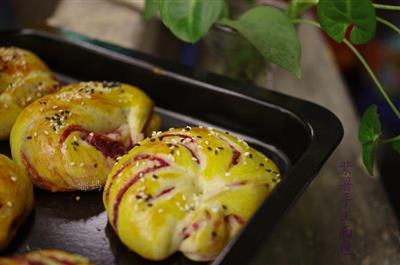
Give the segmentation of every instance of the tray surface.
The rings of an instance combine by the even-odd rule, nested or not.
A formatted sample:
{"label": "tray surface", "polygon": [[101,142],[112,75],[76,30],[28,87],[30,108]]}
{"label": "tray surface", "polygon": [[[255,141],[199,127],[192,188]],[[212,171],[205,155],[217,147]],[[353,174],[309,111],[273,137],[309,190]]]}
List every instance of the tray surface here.
{"label": "tray surface", "polygon": [[[54,31],[50,33],[33,30],[18,30],[12,31],[0,32],[0,46],[17,46],[31,50],[44,60],[62,82],[69,83],[81,80],[99,80],[120,81],[135,85],[144,90],[157,103],[156,111],[163,119],[162,131],[172,127],[194,126],[199,125],[215,127],[232,133],[244,139],[252,146],[272,158],[278,165],[283,174],[283,179],[242,231],[212,264],[246,264],[258,243],[268,235],[281,216],[305,189],[341,139],[343,133],[341,125],[335,116],[323,108],[311,103],[241,83],[210,73],[158,60],[137,52],[94,40],[73,33]],[[101,191],[62,193],[53,193],[35,189],[36,208],[11,245],[3,254],[11,254],[46,248],[62,249],[87,256],[97,265],[150,264],[200,264],[186,259],[180,254],[174,255],[166,261],[156,262],[147,261],[127,249],[115,235],[108,223],[101,198]],[[8,142],[0,142],[1,152],[10,155]],[[75,197],[80,195],[80,200],[76,202]]]}

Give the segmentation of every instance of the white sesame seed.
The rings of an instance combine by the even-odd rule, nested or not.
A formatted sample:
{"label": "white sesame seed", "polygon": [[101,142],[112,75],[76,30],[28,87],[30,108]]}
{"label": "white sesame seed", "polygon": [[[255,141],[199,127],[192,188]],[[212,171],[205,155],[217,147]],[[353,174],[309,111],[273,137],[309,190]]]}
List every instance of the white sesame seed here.
{"label": "white sesame seed", "polygon": [[79,166],[82,167],[84,166],[84,163],[80,163]]}
{"label": "white sesame seed", "polygon": [[76,196],[75,199],[76,201],[80,201],[80,196]]}
{"label": "white sesame seed", "polygon": [[194,161],[198,161],[198,159],[194,157],[192,157],[193,162]]}
{"label": "white sesame seed", "polygon": [[89,136],[93,137],[95,135],[93,134],[95,133],[91,132],[90,131]]}
{"label": "white sesame seed", "polygon": [[230,174],[231,173],[227,172],[226,171],[225,176],[230,176]]}
{"label": "white sesame seed", "polygon": [[12,205],[13,205],[11,201],[7,201],[7,205],[8,207],[12,207]]}
{"label": "white sesame seed", "polygon": [[44,132],[45,135],[49,135],[49,133],[46,129]]}
{"label": "white sesame seed", "polygon": [[51,108],[56,109],[59,107],[56,105]]}
{"label": "white sesame seed", "polygon": [[209,141],[207,139],[205,142],[206,145],[209,145]]}
{"label": "white sesame seed", "polygon": [[161,213],[165,210],[163,208],[159,208],[158,211],[160,213]]}
{"label": "white sesame seed", "polygon": [[8,109],[7,108],[10,106],[8,104],[4,104],[4,108]]}
{"label": "white sesame seed", "polygon": [[14,182],[18,181],[17,180],[17,177],[13,176],[11,176],[11,180]]}
{"label": "white sesame seed", "polygon": [[75,165],[75,162],[70,162],[70,165],[73,166]]}
{"label": "white sesame seed", "polygon": [[36,137],[37,136],[37,132],[34,132],[33,136]]}

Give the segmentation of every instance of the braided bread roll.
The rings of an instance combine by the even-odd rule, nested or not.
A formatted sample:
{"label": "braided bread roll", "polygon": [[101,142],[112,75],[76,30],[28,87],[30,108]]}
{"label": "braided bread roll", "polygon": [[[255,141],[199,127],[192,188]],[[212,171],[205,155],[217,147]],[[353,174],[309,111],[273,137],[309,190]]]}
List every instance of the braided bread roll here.
{"label": "braided bread roll", "polygon": [[184,129],[172,129],[163,133],[156,133],[151,139],[146,139],[119,160],[109,174],[103,194],[103,200],[108,216],[109,221],[119,237],[126,246],[145,258],[153,260],[163,260],[178,250],[192,260],[201,261],[213,260],[230,240],[249,219],[280,179],[278,168],[270,159],[247,145],[243,140],[217,130],[188,127]]}
{"label": "braided bread roll", "polygon": [[4,155],[0,155],[0,250],[5,248],[9,242],[14,236],[17,230],[32,210],[33,206],[33,187],[30,179],[13,161]]}
{"label": "braided bread roll", "polygon": [[58,81],[56,81],[46,65],[34,54],[26,50],[13,47],[0,47],[0,139],[7,139],[9,135],[11,128],[19,114],[25,106],[44,95],[54,92],[58,89],[59,85]]}
{"label": "braided bread roll", "polygon": [[39,250],[41,251],[36,251],[28,253],[24,255],[9,257],[0,258],[0,265],[93,265],[88,259],[78,255],[68,253],[64,251],[58,250]]}
{"label": "braided bread roll", "polygon": [[33,103],[23,110],[12,129],[10,142],[14,160],[29,173],[35,185],[54,192],[59,191],[90,190],[102,187],[109,172],[117,157],[126,153],[135,143],[144,138],[144,134],[158,128],[160,121],[157,115],[153,115],[153,102],[144,92],[132,86],[124,84],[107,82],[85,82],[66,86],[58,92],[44,97]]}

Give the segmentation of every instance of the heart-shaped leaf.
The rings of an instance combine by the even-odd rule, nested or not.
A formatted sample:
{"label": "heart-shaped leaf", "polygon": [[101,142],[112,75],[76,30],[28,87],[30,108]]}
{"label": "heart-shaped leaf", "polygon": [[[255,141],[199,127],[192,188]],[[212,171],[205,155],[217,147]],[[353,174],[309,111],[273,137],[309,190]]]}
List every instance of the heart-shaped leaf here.
{"label": "heart-shaped leaf", "polygon": [[317,8],[320,24],[326,33],[337,42],[341,43],[345,37],[347,31],[350,26],[354,26],[351,31],[350,36],[350,40],[355,44],[364,44],[370,41],[374,37],[376,30],[376,14],[373,6],[371,0],[320,0]]}
{"label": "heart-shaped leaf", "polygon": [[193,43],[196,42],[205,35],[214,22],[215,23],[222,13],[224,6],[224,0],[160,0],[160,14],[163,22],[177,37],[184,41]]}
{"label": "heart-shaped leaf", "polygon": [[377,105],[372,105],[365,111],[362,117],[359,132],[359,140],[362,145],[363,151],[363,162],[368,171],[370,175],[373,175],[374,155],[375,149],[378,144],[380,138],[382,133],[381,128],[381,124],[379,119],[379,115],[377,111]]}
{"label": "heart-shaped leaf", "polygon": [[271,62],[289,71],[298,77],[301,75],[300,63],[301,53],[301,48],[297,33],[289,18],[278,9],[270,6],[261,6],[251,9],[245,13],[236,20],[221,19],[221,23],[234,28],[259,50],[261,54]]}
{"label": "heart-shaped leaf", "polygon": [[145,3],[144,13],[143,15],[145,20],[147,21],[154,17],[156,15],[159,8],[159,0],[146,0]]}

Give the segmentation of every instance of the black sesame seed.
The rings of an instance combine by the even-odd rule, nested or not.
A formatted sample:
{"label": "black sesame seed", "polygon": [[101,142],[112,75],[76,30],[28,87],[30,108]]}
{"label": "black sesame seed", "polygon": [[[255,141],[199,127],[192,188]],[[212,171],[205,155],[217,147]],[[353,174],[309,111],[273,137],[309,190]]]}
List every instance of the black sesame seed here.
{"label": "black sesame seed", "polygon": [[136,195],[136,199],[140,200],[141,199],[143,198],[139,195]]}
{"label": "black sesame seed", "polygon": [[32,136],[28,136],[25,138],[29,139],[32,139]]}
{"label": "black sesame seed", "polygon": [[148,207],[152,207],[154,205],[150,203],[149,202]]}
{"label": "black sesame seed", "polygon": [[155,142],[157,140],[153,138],[149,140],[152,142]]}
{"label": "black sesame seed", "polygon": [[227,210],[227,206],[226,205],[222,205],[222,208],[225,210]]}
{"label": "black sesame seed", "polygon": [[264,164],[262,163],[259,164],[261,165],[259,166],[264,167]]}
{"label": "black sesame seed", "polygon": [[155,179],[158,179],[158,176],[154,174],[152,177]]}
{"label": "black sesame seed", "polygon": [[95,162],[94,167],[97,168],[98,164],[96,163]]}
{"label": "black sesame seed", "polygon": [[210,151],[212,151],[212,148],[210,147],[206,148]]}
{"label": "black sesame seed", "polygon": [[213,237],[216,237],[217,235],[217,233],[213,231],[212,234]]}
{"label": "black sesame seed", "polygon": [[215,155],[218,155],[218,151],[216,150],[214,151]]}
{"label": "black sesame seed", "polygon": [[190,131],[190,128],[186,127],[185,130],[186,131]]}
{"label": "black sesame seed", "polygon": [[271,173],[272,171],[270,169],[266,169],[266,173],[267,172]]}
{"label": "black sesame seed", "polygon": [[248,156],[251,158],[253,158],[253,155],[251,154]]}
{"label": "black sesame seed", "polygon": [[201,139],[203,137],[201,136],[197,136],[197,138]]}

